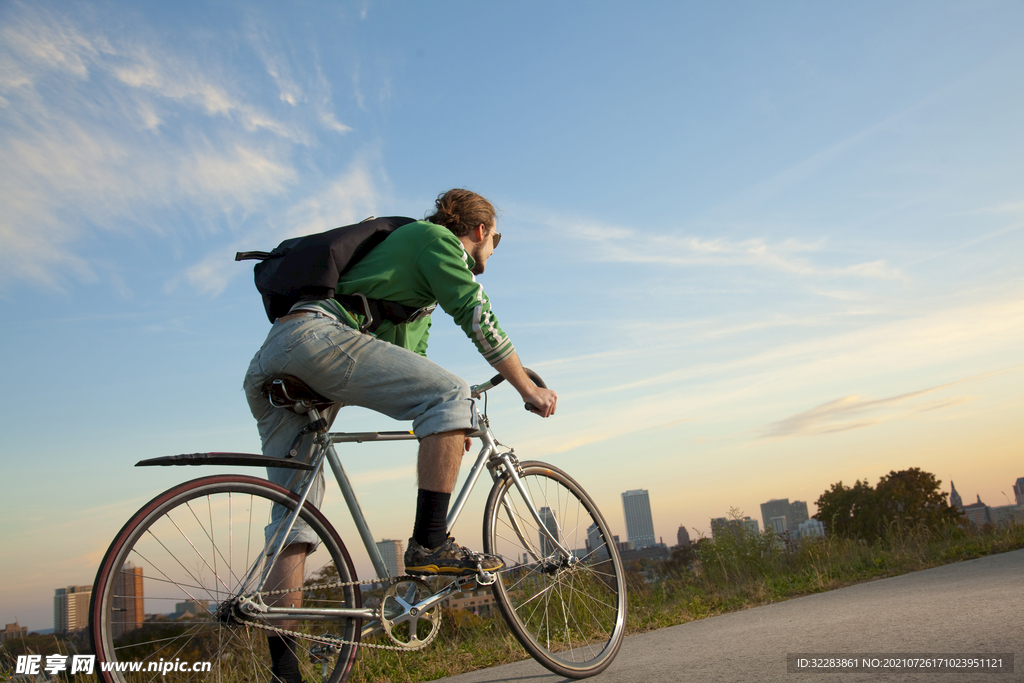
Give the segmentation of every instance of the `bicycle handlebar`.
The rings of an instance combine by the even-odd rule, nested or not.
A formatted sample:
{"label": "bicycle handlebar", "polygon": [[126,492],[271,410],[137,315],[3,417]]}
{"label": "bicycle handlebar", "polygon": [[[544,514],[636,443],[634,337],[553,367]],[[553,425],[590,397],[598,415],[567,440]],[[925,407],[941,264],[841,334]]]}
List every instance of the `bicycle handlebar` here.
{"label": "bicycle handlebar", "polygon": [[[472,388],[472,397],[477,398],[490,389],[505,381],[505,378],[499,373],[484,383],[476,386]],[[547,386],[539,375],[530,369],[525,367],[523,369],[527,376],[540,388],[547,388]],[[533,412],[537,408],[528,402],[524,404],[525,410]]]}

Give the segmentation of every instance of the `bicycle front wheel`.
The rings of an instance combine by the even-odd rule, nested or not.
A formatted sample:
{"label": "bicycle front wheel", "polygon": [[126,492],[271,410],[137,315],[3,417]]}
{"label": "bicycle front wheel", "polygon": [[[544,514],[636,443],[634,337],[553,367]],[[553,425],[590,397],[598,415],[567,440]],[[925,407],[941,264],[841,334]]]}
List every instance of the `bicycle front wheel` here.
{"label": "bicycle front wheel", "polygon": [[[557,674],[571,678],[584,678],[601,672],[612,662],[620,647],[626,623],[626,587],[622,563],[609,528],[591,498],[574,480],[557,468],[541,462],[523,462],[520,480],[544,527],[559,544],[553,543],[529,509],[526,499],[507,474],[497,480],[490,493],[485,511],[483,538],[485,552],[501,556],[506,564],[493,588],[499,608],[517,639],[538,662]],[[570,553],[566,557],[557,545]]]}
{"label": "bicycle front wheel", "polygon": [[[90,625],[97,661],[96,672],[106,683],[155,680],[257,682],[271,681],[268,636],[271,632],[238,615],[237,598],[245,595],[272,605],[275,597],[267,592],[286,588],[301,592],[302,608],[359,608],[359,592],[354,586],[324,587],[354,580],[353,564],[335,531],[319,511],[307,504],[298,517],[318,539],[306,557],[302,577],[295,571],[289,581],[299,585],[263,586],[264,595],[258,597],[254,590],[268,563],[265,532],[275,505],[292,512],[298,504],[295,495],[263,479],[225,474],[193,480],[161,493],[132,517],[115,538],[101,564],[91,595]],[[296,623],[262,622],[303,634],[296,638],[296,653],[304,680],[340,683],[347,679],[358,646],[326,643],[316,636],[329,636],[355,642],[359,636],[359,619],[310,618]]]}

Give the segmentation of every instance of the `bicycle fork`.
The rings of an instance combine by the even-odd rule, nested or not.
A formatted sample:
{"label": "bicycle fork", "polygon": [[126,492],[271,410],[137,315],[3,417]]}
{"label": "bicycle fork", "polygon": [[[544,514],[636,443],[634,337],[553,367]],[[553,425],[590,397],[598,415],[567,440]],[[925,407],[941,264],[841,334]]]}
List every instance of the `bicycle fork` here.
{"label": "bicycle fork", "polygon": [[[563,536],[559,520],[553,514],[549,519],[545,520],[537,509],[529,492],[519,475],[521,468],[517,457],[510,451],[497,456],[498,463],[503,467],[505,475],[510,478],[514,486],[519,492],[530,515],[536,524],[541,535],[550,543],[552,548],[561,556],[562,561],[567,561],[570,565],[574,563],[575,559],[574,553],[563,545],[559,539]],[[511,525],[525,547],[530,548],[535,561],[541,563],[545,559],[532,550],[535,546],[529,538],[528,530],[523,529],[520,522],[520,515],[513,511],[507,501],[501,501]],[[492,478],[498,481],[497,463],[491,469]],[[549,527],[550,522],[554,524],[557,538]]]}

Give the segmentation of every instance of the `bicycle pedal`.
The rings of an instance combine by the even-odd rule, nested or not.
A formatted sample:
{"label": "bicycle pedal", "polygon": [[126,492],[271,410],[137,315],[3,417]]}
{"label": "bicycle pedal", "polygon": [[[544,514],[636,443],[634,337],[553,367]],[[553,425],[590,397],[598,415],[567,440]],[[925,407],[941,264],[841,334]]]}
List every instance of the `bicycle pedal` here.
{"label": "bicycle pedal", "polygon": [[479,563],[478,566],[478,571],[476,577],[476,583],[480,586],[489,586],[494,584],[497,580],[497,573],[485,571]]}

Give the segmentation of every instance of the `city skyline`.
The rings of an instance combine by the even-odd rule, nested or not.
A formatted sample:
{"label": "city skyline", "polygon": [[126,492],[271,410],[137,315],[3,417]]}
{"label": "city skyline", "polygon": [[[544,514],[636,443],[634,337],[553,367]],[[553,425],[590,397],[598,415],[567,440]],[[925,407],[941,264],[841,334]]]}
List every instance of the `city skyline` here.
{"label": "city skyline", "polygon": [[[503,239],[479,279],[522,361],[559,393],[557,415],[547,420],[528,413],[508,382],[488,393],[489,418],[497,437],[522,459],[550,462],[581,483],[617,535],[627,538],[621,491],[648,489],[655,538],[671,540],[682,523],[709,536],[709,521],[734,507],[757,520],[760,504],[775,497],[812,503],[835,482],[875,481],[890,471],[918,467],[991,505],[1012,501],[1024,442],[1024,204],[1019,159],[1024,157],[1024,92],[1008,86],[1024,76],[1023,5],[1013,2],[749,3],[740,11],[716,4],[596,2],[545,6],[544,16],[516,3],[395,4],[376,0],[221,5],[14,1],[0,5],[0,304],[7,386],[0,412],[6,504],[19,517],[0,531],[0,620],[43,629],[52,618],[53,587],[90,584],[111,539],[134,512],[172,484],[228,468],[134,468],[139,459],[194,452],[260,452],[260,436],[239,385],[269,326],[247,262],[234,262],[236,251],[271,249],[283,240],[376,216],[427,216],[438,193],[457,186],[478,191],[498,208]],[[346,443],[339,453],[376,538],[409,539],[416,499],[416,443]],[[495,374],[460,328],[440,310],[431,319],[429,358],[472,384]],[[322,510],[347,541],[360,577],[374,575],[339,492],[329,484]],[[410,424],[347,406],[334,425],[338,431],[407,430]],[[481,551],[482,484],[452,532],[459,542]]]}
{"label": "city skyline", "polygon": [[[733,521],[739,522],[746,530],[758,533],[762,531],[772,530],[778,533],[793,533],[797,527],[809,521],[813,522],[817,511],[810,513],[806,501],[790,501],[786,498],[779,499],[773,498],[759,505],[762,515],[762,521],[776,519],[780,516],[775,512],[781,509],[795,510],[797,514],[791,514],[787,524],[782,528],[772,525],[762,530],[757,527],[757,521],[746,515],[744,510],[733,507],[729,511],[739,516],[735,519],[731,516],[718,516],[709,519],[709,529],[713,532],[717,522],[724,525]],[[960,508],[965,514],[966,519],[977,526],[984,522],[1001,523],[1014,519],[1024,519],[1024,495],[1020,495],[1014,500],[996,504],[982,503],[980,494],[975,494],[978,502],[964,505],[952,479],[947,489],[940,485],[940,490],[951,506]],[[983,509],[1000,509],[1004,508],[1016,508],[1015,517],[1004,515],[996,518],[986,517]],[[1024,492],[1024,477],[1019,477],[1011,486],[1011,490]],[[690,527],[685,529],[688,536],[690,529],[697,531],[698,537],[703,536],[699,527]],[[819,526],[811,524],[812,534]],[[688,537],[688,542],[695,540]],[[824,528],[827,535],[827,524]],[[685,524],[678,528],[683,529]],[[714,536],[709,533],[705,536]]]}

